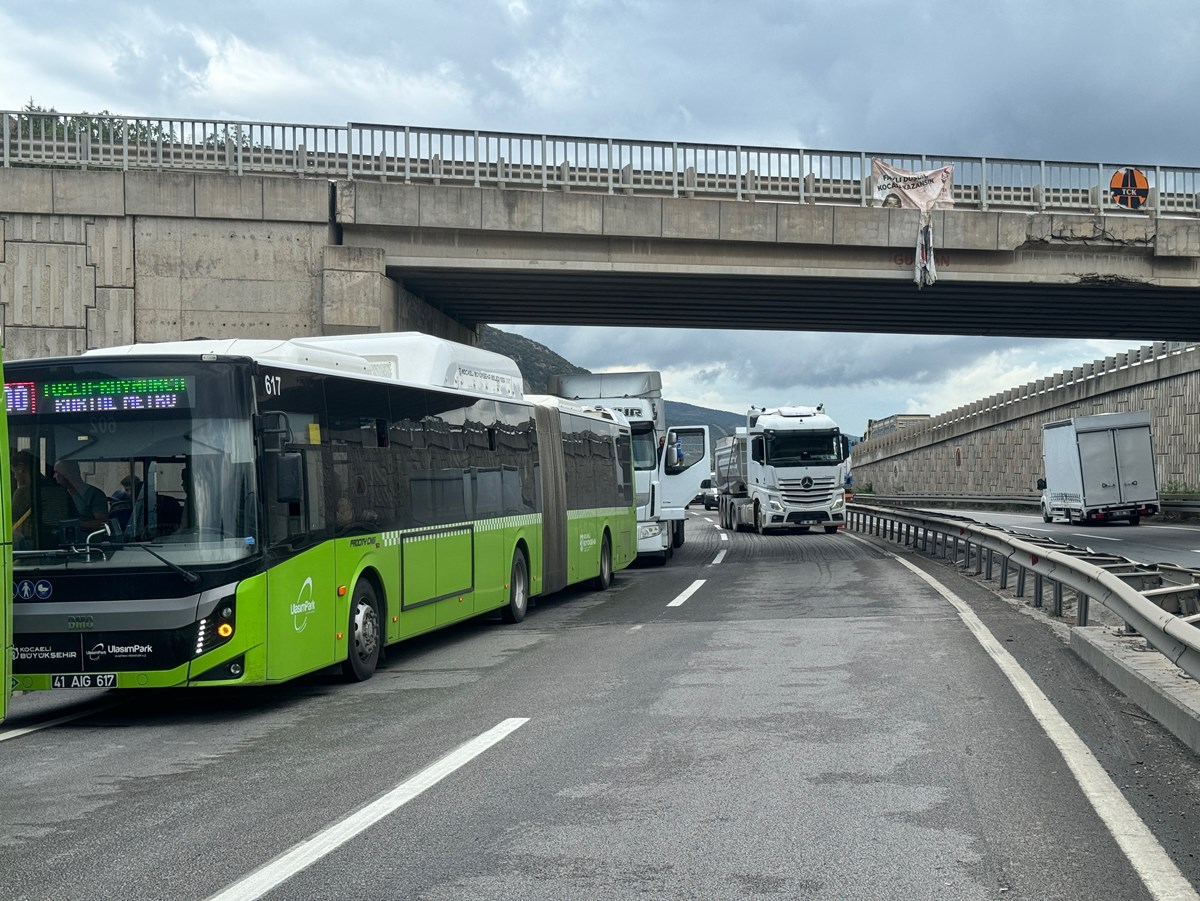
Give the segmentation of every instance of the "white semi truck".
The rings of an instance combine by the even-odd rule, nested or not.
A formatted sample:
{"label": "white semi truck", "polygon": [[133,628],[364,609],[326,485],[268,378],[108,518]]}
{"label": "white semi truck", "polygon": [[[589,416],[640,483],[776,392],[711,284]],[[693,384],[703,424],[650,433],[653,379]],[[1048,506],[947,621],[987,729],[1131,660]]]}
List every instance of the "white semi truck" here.
{"label": "white semi truck", "polygon": [[1041,492],[1041,512],[1045,522],[1061,519],[1071,522],[1090,523],[1124,520],[1136,526],[1143,516],[1156,513],[1160,510],[1149,417],[1145,411],[1091,415],[1047,423],[1043,426],[1042,446],[1045,477],[1036,482]]}
{"label": "white semi truck", "polygon": [[747,426],[719,442],[715,454],[720,526],[727,529],[764,531],[795,528],[804,531],[819,526],[830,534],[845,526],[845,478],[849,468],[850,440],[821,406],[787,406],[770,409],[751,407],[747,415]]}
{"label": "white semi truck", "polygon": [[591,374],[554,375],[550,380],[549,393],[582,403],[598,405],[617,410],[629,420],[632,436],[638,528],[637,553],[664,565],[684,543],[685,508],[699,492],[701,482],[710,475],[710,448],[708,426],[667,426],[660,373],[656,371],[631,371]]}

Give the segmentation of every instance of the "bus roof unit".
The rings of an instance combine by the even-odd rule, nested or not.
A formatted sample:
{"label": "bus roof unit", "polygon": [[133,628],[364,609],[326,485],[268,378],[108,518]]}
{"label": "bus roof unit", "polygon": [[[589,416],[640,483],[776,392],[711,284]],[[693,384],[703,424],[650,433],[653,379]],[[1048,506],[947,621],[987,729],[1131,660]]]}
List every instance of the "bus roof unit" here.
{"label": "bus roof unit", "polygon": [[517,400],[524,398],[522,375],[516,363],[500,354],[415,332],[396,332],[346,336],[326,336],[290,339],[282,341],[261,339],[197,339],[186,341],[141,344],[90,350],[84,356],[185,354],[191,356],[238,356],[300,368],[365,375],[427,386],[447,388]]}

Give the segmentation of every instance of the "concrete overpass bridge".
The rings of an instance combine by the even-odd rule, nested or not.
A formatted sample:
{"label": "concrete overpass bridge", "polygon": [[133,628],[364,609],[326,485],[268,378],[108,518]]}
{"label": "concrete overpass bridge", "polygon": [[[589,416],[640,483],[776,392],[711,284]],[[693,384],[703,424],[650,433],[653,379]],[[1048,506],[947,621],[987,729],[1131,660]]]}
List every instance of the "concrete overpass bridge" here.
{"label": "concrete overpass bridge", "polygon": [[[1200,353],[1161,342],[1195,342],[1200,298],[1200,170],[1124,161],[1075,163],[694,144],[348,124],[335,126],[0,112],[0,299],[7,352],[11,358],[78,353],[86,348],[196,336],[267,337],[413,328],[470,343],[477,323],[533,323],[1121,338],[1144,347],[935,417],[923,428],[869,443],[855,456],[859,479],[884,494],[1017,495],[1031,491],[1042,420],[1086,413],[1146,407],[1153,414],[1162,485],[1200,491]],[[871,158],[910,170],[955,165],[954,209],[934,213],[939,281],[919,291],[911,278],[917,213],[872,205]],[[1146,175],[1145,203],[1134,213],[1107,191],[1113,174],[1132,165]]]}
{"label": "concrete overpass bridge", "polygon": [[[718,145],[349,124],[324,126],[163,118],[59,115],[0,111],[0,297],[10,355],[24,356],[126,342],[218,334],[253,336],[414,327],[468,341],[477,323],[635,324],[653,326],[1186,340],[1196,337],[1194,311],[1200,296],[1200,170],[1144,163],[1061,162]],[[933,214],[939,281],[919,291],[911,278],[918,213],[872,205],[871,158],[912,170],[955,165],[954,208]],[[1108,187],[1113,175],[1132,165],[1145,174],[1144,204],[1134,212],[1117,203]]]}

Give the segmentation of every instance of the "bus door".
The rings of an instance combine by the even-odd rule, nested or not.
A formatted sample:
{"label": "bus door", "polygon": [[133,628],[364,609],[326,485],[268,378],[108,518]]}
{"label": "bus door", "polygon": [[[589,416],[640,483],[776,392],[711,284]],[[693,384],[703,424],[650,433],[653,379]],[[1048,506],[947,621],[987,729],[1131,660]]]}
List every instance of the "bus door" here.
{"label": "bus door", "polygon": [[273,370],[259,376],[271,389],[265,402],[272,405],[259,416],[262,453],[267,570],[265,608],[266,680],[279,681],[337,662],[338,632],[344,657],[347,600],[336,595],[333,541],[329,541],[331,512],[326,509],[325,473],[322,449],[321,392],[308,373]]}

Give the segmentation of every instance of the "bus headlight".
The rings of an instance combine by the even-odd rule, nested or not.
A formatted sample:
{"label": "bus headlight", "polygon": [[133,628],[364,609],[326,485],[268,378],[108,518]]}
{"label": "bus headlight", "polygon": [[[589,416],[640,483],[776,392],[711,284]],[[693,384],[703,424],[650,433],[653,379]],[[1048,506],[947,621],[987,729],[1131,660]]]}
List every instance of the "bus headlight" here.
{"label": "bus headlight", "polygon": [[194,652],[194,656],[198,657],[228,642],[233,636],[236,630],[236,613],[233,599],[230,598],[218,604],[216,609],[208,616],[198,622]]}

